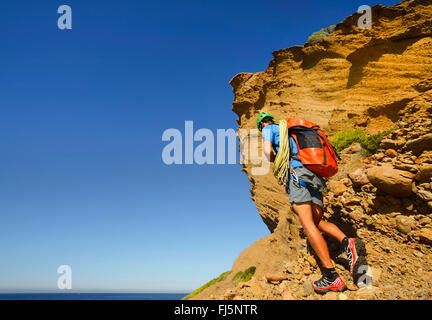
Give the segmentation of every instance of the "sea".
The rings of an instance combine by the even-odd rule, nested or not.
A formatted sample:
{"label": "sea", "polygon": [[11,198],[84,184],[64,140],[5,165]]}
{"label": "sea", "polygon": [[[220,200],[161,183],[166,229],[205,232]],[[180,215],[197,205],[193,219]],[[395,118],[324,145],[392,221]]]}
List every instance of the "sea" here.
{"label": "sea", "polygon": [[180,300],[189,293],[0,293],[0,300]]}

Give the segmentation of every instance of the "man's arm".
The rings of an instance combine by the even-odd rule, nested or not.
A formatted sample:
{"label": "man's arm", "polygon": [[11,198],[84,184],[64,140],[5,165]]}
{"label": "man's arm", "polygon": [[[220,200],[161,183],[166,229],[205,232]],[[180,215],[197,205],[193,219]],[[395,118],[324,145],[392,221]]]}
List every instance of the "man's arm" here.
{"label": "man's arm", "polygon": [[264,140],[263,143],[263,151],[265,155],[270,162],[273,162],[274,160],[274,155],[272,145],[273,144],[269,141]]}

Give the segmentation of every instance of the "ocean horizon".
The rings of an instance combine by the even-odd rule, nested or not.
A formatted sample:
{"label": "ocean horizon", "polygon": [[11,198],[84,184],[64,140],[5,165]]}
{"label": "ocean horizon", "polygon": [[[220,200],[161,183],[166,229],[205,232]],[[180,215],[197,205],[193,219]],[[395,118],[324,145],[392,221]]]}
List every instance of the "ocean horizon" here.
{"label": "ocean horizon", "polygon": [[0,300],[180,300],[189,293],[125,293],[121,292],[117,293],[90,292],[56,293],[23,293],[0,293]]}

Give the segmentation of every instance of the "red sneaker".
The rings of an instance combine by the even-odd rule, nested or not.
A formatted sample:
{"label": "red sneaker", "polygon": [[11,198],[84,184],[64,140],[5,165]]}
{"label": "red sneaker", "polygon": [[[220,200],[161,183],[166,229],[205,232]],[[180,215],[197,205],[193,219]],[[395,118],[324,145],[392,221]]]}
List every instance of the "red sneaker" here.
{"label": "red sneaker", "polygon": [[346,290],[347,289],[346,285],[340,276],[335,280],[333,282],[328,280],[325,276],[324,276],[317,280],[312,282],[312,285],[316,293],[320,294],[324,294],[331,291],[336,292],[341,292]]}
{"label": "red sneaker", "polygon": [[357,267],[358,262],[365,260],[363,259],[358,259],[365,256],[366,255],[366,251],[365,246],[362,240],[358,238],[350,238],[349,237],[347,247],[346,245],[345,250],[349,263],[350,270],[351,276],[353,276],[355,267],[357,269],[358,269],[358,265]]}

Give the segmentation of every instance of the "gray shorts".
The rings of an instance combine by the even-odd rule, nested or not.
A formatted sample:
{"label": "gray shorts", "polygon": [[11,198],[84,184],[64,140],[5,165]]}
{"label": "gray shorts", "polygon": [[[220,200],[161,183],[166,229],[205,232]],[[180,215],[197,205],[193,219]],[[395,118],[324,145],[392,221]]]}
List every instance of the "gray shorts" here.
{"label": "gray shorts", "polygon": [[290,203],[296,203],[311,202],[323,207],[323,200],[322,191],[324,191],[326,187],[325,180],[321,177],[308,169],[304,167],[298,167],[293,169],[298,178],[303,181],[307,184],[308,188],[305,187],[291,177],[289,181],[286,186],[286,190],[288,194]]}

